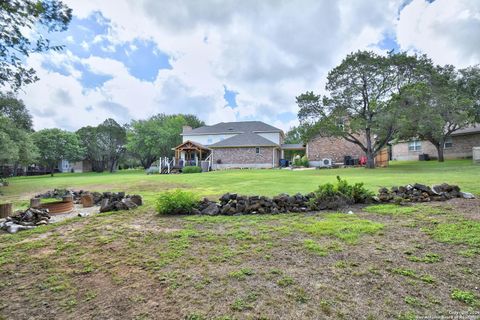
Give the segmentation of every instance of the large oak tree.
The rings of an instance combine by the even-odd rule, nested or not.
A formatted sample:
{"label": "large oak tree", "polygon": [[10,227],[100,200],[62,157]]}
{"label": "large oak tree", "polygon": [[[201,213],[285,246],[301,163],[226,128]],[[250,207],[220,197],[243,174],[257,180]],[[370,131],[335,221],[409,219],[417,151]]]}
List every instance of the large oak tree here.
{"label": "large oak tree", "polygon": [[478,88],[480,76],[480,69],[474,67],[462,70],[456,70],[451,64],[443,67],[439,66],[430,68],[425,81],[405,86],[397,98],[401,107],[399,138],[404,139],[416,138],[427,141],[433,144],[437,151],[438,161],[444,162],[444,151],[446,143],[456,131],[463,129],[475,123],[478,112],[478,104],[480,100],[480,92]]}
{"label": "large oak tree", "polygon": [[301,123],[308,127],[310,135],[322,134],[330,136],[337,136],[357,145],[365,152],[367,159],[367,168],[375,168],[374,159],[377,154],[392,138],[397,129],[397,117],[399,111],[396,104],[391,101],[392,96],[399,93],[404,85],[417,80],[423,75],[417,71],[430,63],[426,57],[408,56],[405,53],[382,55],[367,51],[358,51],[347,56],[339,65],[329,72],[325,89],[327,94],[323,97],[312,92],[307,92],[295,98],[300,109],[298,115]]}

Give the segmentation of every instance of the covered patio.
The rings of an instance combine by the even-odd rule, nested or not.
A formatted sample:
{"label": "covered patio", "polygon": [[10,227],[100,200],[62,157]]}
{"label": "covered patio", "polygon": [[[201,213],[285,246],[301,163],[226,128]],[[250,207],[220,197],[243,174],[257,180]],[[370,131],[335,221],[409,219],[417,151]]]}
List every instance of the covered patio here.
{"label": "covered patio", "polygon": [[200,166],[201,162],[207,160],[211,153],[211,149],[208,148],[199,143],[188,140],[174,148],[175,154],[176,163],[177,163],[179,167],[190,166]]}

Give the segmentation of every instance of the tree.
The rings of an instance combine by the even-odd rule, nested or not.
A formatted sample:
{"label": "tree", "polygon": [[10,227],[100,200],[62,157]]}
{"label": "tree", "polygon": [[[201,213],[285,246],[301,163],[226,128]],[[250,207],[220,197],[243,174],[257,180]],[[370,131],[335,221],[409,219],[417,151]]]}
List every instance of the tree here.
{"label": "tree", "polygon": [[398,54],[390,53],[385,56],[366,51],[359,51],[347,56],[340,65],[329,72],[326,86],[327,96],[322,97],[311,92],[307,92],[296,97],[297,103],[300,109],[298,115],[301,122],[308,129],[307,136],[312,136],[319,133],[339,137],[359,146],[365,153],[367,158],[367,168],[375,168],[374,159],[377,154],[392,138],[397,129],[397,116],[399,111],[396,104],[391,99],[393,94],[399,93],[404,85],[420,79],[422,74],[417,71],[429,64],[429,60],[424,56],[408,56],[403,53]]}
{"label": "tree", "polygon": [[170,156],[174,154],[171,148],[176,146],[181,143],[182,139],[180,135],[182,131],[182,127],[186,125],[196,128],[204,125],[204,122],[200,120],[194,115],[172,115],[158,114],[146,120],[133,120],[127,135],[128,139],[127,148],[134,156],[138,158],[145,169],[149,168],[153,162],[162,156]]}
{"label": "tree", "polygon": [[63,49],[63,46],[51,45],[50,41],[42,35],[48,32],[57,32],[66,30],[72,17],[72,10],[60,1],[54,0],[6,0],[0,2],[0,86],[9,87],[14,90],[18,90],[22,85],[31,83],[38,80],[34,69],[30,68],[29,69],[24,66],[25,59],[29,54],[37,52],[45,52],[51,50],[58,51]]}
{"label": "tree", "polygon": [[26,165],[30,164],[36,160],[38,155],[38,149],[34,144],[32,138],[32,133],[27,131],[22,128],[17,126],[15,122],[8,118],[0,115],[0,164],[6,164],[13,165],[13,173],[15,176],[19,165]]}
{"label": "tree", "polygon": [[0,115],[8,118],[14,122],[17,127],[31,132],[33,129],[32,118],[23,101],[18,99],[12,94],[6,94],[0,93]]}
{"label": "tree", "polygon": [[471,112],[475,123],[480,123],[480,65],[477,65],[462,69],[459,70],[460,75],[459,84],[462,90],[463,90],[473,99],[474,103]]}
{"label": "tree", "polygon": [[403,107],[399,137],[404,139],[415,138],[428,141],[434,145],[437,151],[439,163],[444,161],[444,150],[446,141],[450,138],[453,133],[470,125],[475,122],[475,105],[478,100],[475,96],[476,92],[469,89],[473,87],[470,82],[472,78],[465,78],[467,73],[458,71],[452,66],[448,65],[444,67],[437,66],[431,69],[428,80],[406,86],[398,98]]}
{"label": "tree", "polygon": [[0,145],[2,147],[0,151],[2,154],[0,162],[6,164],[13,165],[13,174],[17,175],[17,168],[21,165],[28,165],[35,161],[38,155],[38,151],[32,140],[31,135],[33,131],[31,115],[29,113],[22,100],[17,99],[13,94],[0,94],[0,132],[2,132],[2,137]]}
{"label": "tree", "polygon": [[0,164],[9,164],[19,160],[19,149],[16,143],[13,138],[13,134],[12,134],[15,130],[13,123],[8,119],[0,116],[0,144],[1,148],[0,153]]}
{"label": "tree", "polygon": [[33,134],[33,136],[35,143],[38,147],[39,151],[39,161],[50,170],[52,177],[54,174],[54,170],[58,163],[63,160],[74,161],[82,160],[84,155],[84,151],[79,142],[77,135],[73,133],[58,129],[43,129]]}
{"label": "tree", "polygon": [[126,129],[120,125],[112,118],[107,119],[96,128],[97,133],[96,137],[98,145],[104,153],[106,162],[108,166],[109,171],[112,172],[116,170],[118,162],[125,151],[126,137]]}
{"label": "tree", "polygon": [[100,140],[98,136],[98,132],[97,127],[90,126],[86,126],[79,129],[76,133],[81,143],[85,150],[85,159],[91,162],[92,166],[92,170],[95,172],[104,172],[106,165],[106,153],[100,144]]}
{"label": "tree", "polygon": [[286,132],[284,142],[286,144],[299,144],[303,142],[304,132],[304,128],[300,126],[296,126],[292,127]]}

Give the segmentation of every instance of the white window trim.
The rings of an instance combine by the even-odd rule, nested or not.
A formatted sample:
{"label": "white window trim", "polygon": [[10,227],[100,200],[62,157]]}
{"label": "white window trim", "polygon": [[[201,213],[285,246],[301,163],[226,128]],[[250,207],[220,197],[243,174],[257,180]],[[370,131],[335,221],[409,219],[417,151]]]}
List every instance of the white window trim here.
{"label": "white window trim", "polygon": [[413,140],[408,142],[408,151],[417,152],[421,151],[422,149],[422,145],[420,140]]}
{"label": "white window trim", "polygon": [[[450,137],[446,139],[444,143],[444,149],[448,149],[453,147],[453,141],[451,137]],[[446,145],[449,144],[449,146]]]}

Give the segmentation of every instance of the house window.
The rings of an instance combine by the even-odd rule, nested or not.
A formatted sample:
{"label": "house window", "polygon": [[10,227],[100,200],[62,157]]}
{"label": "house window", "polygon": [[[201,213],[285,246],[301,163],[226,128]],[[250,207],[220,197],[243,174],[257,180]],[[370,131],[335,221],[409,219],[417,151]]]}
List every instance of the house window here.
{"label": "house window", "polygon": [[411,151],[420,151],[421,149],[421,142],[417,140],[412,140],[414,141],[410,141],[408,145],[408,150]]}
{"label": "house window", "polygon": [[444,148],[451,148],[453,146],[452,139],[453,138],[450,137],[446,138],[444,144]]}
{"label": "house window", "polygon": [[255,153],[258,154],[260,153],[260,148],[258,147],[255,148]]}

